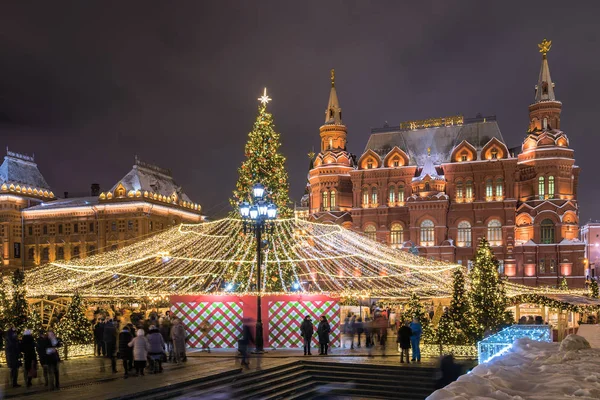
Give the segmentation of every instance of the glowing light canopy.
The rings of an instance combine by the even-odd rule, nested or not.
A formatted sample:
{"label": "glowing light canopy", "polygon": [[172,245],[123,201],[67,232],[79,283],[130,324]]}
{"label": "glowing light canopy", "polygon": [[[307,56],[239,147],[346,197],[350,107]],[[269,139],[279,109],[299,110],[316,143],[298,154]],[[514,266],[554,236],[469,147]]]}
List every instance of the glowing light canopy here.
{"label": "glowing light canopy", "polygon": [[[200,224],[181,225],[121,249],[68,262],[54,262],[31,271],[26,278],[28,294],[32,296],[51,295],[68,295],[77,292],[85,296],[135,297],[146,296],[233,293],[254,293],[256,284],[256,261],[255,246],[252,235],[244,235],[242,220],[224,219]],[[313,223],[301,220],[283,219],[274,222],[273,234],[267,236],[268,243],[263,250],[262,283],[266,289],[262,294],[299,292],[359,296],[388,296],[408,298],[414,292],[423,297],[445,297],[451,294],[452,271],[461,266],[425,259],[384,245],[337,225]]]}

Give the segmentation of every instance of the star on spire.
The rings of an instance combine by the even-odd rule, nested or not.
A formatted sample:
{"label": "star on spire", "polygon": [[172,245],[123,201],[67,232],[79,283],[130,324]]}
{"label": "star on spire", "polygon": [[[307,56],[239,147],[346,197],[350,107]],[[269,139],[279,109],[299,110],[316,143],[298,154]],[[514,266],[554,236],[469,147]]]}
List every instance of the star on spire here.
{"label": "star on spire", "polygon": [[267,95],[267,90],[265,86],[264,90],[263,95],[257,99],[262,103],[262,104],[267,105],[269,101],[273,100]]}
{"label": "star on spire", "polygon": [[544,39],[539,45],[538,43],[539,52],[542,53],[543,57],[546,57],[546,55],[550,50],[552,45],[552,41],[548,41],[545,37]]}

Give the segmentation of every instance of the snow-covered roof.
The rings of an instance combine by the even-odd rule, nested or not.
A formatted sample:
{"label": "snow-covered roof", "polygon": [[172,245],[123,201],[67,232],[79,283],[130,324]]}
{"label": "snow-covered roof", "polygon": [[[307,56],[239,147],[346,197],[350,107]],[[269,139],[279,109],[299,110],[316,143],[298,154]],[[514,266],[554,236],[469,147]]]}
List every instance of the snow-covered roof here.
{"label": "snow-covered roof", "polygon": [[62,208],[78,207],[93,206],[98,204],[99,202],[98,196],[91,196],[87,197],[83,197],[62,199],[48,202],[45,202],[35,206],[27,208],[27,210],[48,210]]}
{"label": "snow-covered roof", "polygon": [[33,188],[42,189],[50,191],[50,187],[38,169],[37,165],[34,161],[34,157],[12,152],[7,150],[7,154],[4,158],[4,161],[0,167],[0,184],[5,183],[13,183]]}
{"label": "snow-covered roof", "polygon": [[176,193],[178,198],[183,201],[192,202],[188,196],[183,192],[181,187],[174,181],[170,170],[164,169],[141,161],[136,158],[132,170],[113,186],[110,191],[114,192],[117,187],[122,184],[128,193],[130,190],[143,192],[156,193],[168,197]]}

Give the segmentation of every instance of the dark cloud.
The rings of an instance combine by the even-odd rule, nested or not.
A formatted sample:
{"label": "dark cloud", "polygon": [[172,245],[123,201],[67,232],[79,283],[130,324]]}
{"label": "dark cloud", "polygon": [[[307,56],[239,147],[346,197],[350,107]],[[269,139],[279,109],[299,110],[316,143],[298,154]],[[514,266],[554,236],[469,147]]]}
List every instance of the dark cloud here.
{"label": "dark cloud", "polygon": [[41,170],[56,192],[87,190],[92,180],[107,188],[128,171],[135,155],[173,170],[177,180],[209,213],[222,215],[234,184],[246,137],[255,117],[258,93],[267,85],[274,100],[271,107],[283,140],[283,151],[287,157],[293,199],[302,195],[307,169],[307,152],[318,145],[318,128],[322,122],[329,89],[329,68],[336,67],[338,93],[349,132],[349,150],[360,155],[368,138],[370,128],[404,120],[450,115],[496,114],[508,146],[520,145],[527,127],[527,107],[531,102],[540,64],[536,44],[545,37],[554,40],[549,59],[558,98],[563,102],[562,129],[568,134],[582,170],[579,193],[583,220],[598,216],[593,205],[600,189],[595,183],[598,136],[595,132],[600,89],[597,16],[598,2],[523,2],[441,1],[435,2],[361,1],[265,2],[218,1],[210,2],[39,2],[4,2],[0,7],[0,119],[5,122],[0,145],[35,154]]}

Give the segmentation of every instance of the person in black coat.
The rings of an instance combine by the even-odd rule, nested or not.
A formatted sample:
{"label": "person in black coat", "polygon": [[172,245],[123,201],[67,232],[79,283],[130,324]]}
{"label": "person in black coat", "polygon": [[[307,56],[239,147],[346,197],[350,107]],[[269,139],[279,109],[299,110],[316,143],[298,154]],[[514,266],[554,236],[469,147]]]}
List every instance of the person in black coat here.
{"label": "person in black coat", "polygon": [[18,375],[19,364],[20,354],[19,343],[15,329],[11,326],[6,333],[6,338],[5,353],[7,366],[10,370],[11,381],[13,389],[21,386],[17,383]]}
{"label": "person in black coat", "polygon": [[446,386],[455,381],[459,378],[463,371],[462,365],[455,363],[453,355],[447,355],[442,357],[440,361],[440,369],[441,377],[436,382],[436,389],[440,389]]}
{"label": "person in black coat", "polygon": [[115,373],[117,372],[116,365],[116,350],[117,332],[113,322],[110,318],[104,327],[103,338],[106,348],[106,356],[111,360],[111,364],[112,372]]}
{"label": "person in black coat", "polygon": [[329,339],[329,334],[331,329],[326,317],[322,316],[317,329],[318,338],[320,346],[320,351],[319,355],[327,355]]}
{"label": "person in black coat", "polygon": [[305,316],[300,328],[304,344],[304,355],[311,355],[311,347],[312,337],[314,333],[314,326],[310,316]]}
{"label": "person in black coat", "polygon": [[133,360],[133,348],[128,346],[128,343],[132,341],[133,337],[128,326],[125,326],[119,334],[119,347],[118,354],[120,359],[122,360],[124,372],[124,378],[128,378],[128,373],[132,364]]}
{"label": "person in black coat", "polygon": [[406,356],[407,363],[410,363],[409,352],[411,345],[411,341],[412,331],[410,327],[408,322],[405,322],[402,327],[398,330],[397,341],[399,344],[401,349],[401,353],[400,362],[404,364],[404,356]]}
{"label": "person in black coat", "polygon": [[24,361],[24,378],[27,387],[32,386],[32,370],[36,368],[37,362],[37,358],[35,346],[35,341],[29,329],[26,329],[24,332],[23,337],[20,344],[20,350],[23,355]]}
{"label": "person in black coat", "polygon": [[45,386],[48,386],[48,357],[47,350],[50,346],[50,342],[46,333],[40,330],[36,343],[36,350],[38,355],[39,361],[43,369],[43,374],[44,378]]}
{"label": "person in black coat", "polygon": [[106,348],[103,339],[105,325],[104,318],[101,318],[94,327],[94,336],[96,351],[97,356],[106,356]]}
{"label": "person in black coat", "polygon": [[249,319],[244,319],[243,321],[242,334],[241,338],[238,342],[238,349],[242,356],[241,364],[246,367],[250,366],[249,365],[248,360],[248,347],[250,343],[254,343],[254,338],[253,338],[249,324],[250,323]]}

